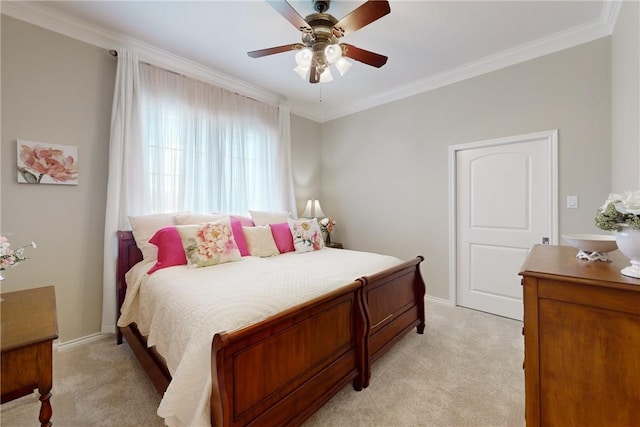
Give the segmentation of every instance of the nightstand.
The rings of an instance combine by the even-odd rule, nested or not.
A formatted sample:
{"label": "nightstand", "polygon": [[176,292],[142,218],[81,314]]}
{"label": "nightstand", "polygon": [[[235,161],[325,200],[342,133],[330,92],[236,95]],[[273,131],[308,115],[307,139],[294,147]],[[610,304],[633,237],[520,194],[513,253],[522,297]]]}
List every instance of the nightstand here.
{"label": "nightstand", "polygon": [[1,325],[1,387],[0,403],[4,403],[29,394],[37,388],[40,395],[41,407],[39,415],[41,426],[51,426],[52,407],[50,402],[52,385],[52,342],[58,338],[55,295],[54,286],[45,287],[1,294],[4,300],[0,304],[2,312]]}
{"label": "nightstand", "polygon": [[343,247],[342,243],[336,242],[330,242],[325,245],[325,246],[329,248],[342,249],[343,249]]}

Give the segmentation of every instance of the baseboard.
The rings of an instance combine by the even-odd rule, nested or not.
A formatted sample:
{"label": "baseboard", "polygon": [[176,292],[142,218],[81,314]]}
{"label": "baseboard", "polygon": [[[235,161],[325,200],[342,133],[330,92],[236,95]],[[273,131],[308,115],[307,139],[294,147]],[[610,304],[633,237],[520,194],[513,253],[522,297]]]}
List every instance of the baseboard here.
{"label": "baseboard", "polygon": [[450,306],[454,306],[454,305],[450,300],[446,299],[444,299],[432,296],[426,295],[425,298],[428,301],[434,302],[436,303]]}
{"label": "baseboard", "polygon": [[[65,351],[76,347],[94,342],[104,338],[108,336],[113,336],[113,334],[96,333],[90,335],[71,340],[66,342],[62,342],[58,341],[54,342],[54,350],[59,351]],[[115,337],[114,342],[115,344]]]}

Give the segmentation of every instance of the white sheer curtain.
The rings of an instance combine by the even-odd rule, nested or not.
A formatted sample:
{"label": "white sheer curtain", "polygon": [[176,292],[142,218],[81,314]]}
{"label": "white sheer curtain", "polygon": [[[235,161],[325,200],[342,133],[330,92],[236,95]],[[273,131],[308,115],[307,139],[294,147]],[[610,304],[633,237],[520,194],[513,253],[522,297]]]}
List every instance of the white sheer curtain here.
{"label": "white sheer curtain", "polygon": [[128,212],[142,210],[147,200],[141,187],[143,183],[143,171],[137,166],[142,164],[142,154],[140,126],[140,81],[137,55],[122,48],[118,53],[118,60],[111,121],[109,157],[109,169],[105,224],[103,282],[102,333],[114,333],[117,312],[116,297],[116,283],[117,231],[128,229]]}
{"label": "white sheer curtain", "polygon": [[290,192],[291,178],[282,177],[282,171],[290,170],[289,163],[284,157],[289,151],[289,138],[281,144],[280,116],[277,108],[208,84],[193,80],[148,64],[141,64],[140,73],[143,90],[143,135],[149,150],[144,160],[149,170],[147,191],[153,195],[152,212],[178,211],[207,212],[217,211],[229,213],[246,214],[249,209],[268,210],[292,209],[290,201],[282,196]]}
{"label": "white sheer curtain", "polygon": [[118,51],[118,64],[112,116],[108,193],[106,214],[102,328],[103,332],[115,332],[116,297],[115,290],[116,249],[116,230],[129,228],[127,216],[173,211],[245,213],[250,209],[265,210],[287,210],[295,213],[290,146],[290,112],[285,106],[276,107],[140,62],[134,53]]}

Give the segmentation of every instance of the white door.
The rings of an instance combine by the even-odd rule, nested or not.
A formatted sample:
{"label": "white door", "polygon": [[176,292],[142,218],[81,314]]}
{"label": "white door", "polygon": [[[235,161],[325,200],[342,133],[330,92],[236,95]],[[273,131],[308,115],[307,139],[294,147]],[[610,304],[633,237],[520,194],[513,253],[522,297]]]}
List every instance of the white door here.
{"label": "white door", "polygon": [[480,142],[453,147],[455,175],[455,258],[456,304],[463,306],[507,317],[521,320],[523,314],[521,282],[518,273],[530,248],[544,239],[553,244],[557,242],[557,131],[551,131]]}

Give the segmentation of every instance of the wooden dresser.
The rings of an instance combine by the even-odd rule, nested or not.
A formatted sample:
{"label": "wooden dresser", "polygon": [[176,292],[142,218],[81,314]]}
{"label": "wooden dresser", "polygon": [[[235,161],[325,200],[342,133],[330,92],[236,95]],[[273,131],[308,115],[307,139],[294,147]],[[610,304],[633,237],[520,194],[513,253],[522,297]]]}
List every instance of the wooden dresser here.
{"label": "wooden dresser", "polygon": [[50,401],[52,385],[52,343],[57,337],[57,326],[55,292],[53,286],[45,287],[1,294],[4,301],[0,302],[1,330],[1,399],[2,403],[30,394],[37,388],[40,395],[41,407],[39,418],[41,426],[51,426],[52,409]]}
{"label": "wooden dresser", "polygon": [[571,247],[561,246],[537,245],[532,250],[522,267],[524,308],[525,376],[526,426],[627,426],[640,425],[640,280],[623,276],[619,270],[630,263],[618,250],[609,254],[613,261],[609,263],[584,261],[575,258],[577,250]]}

